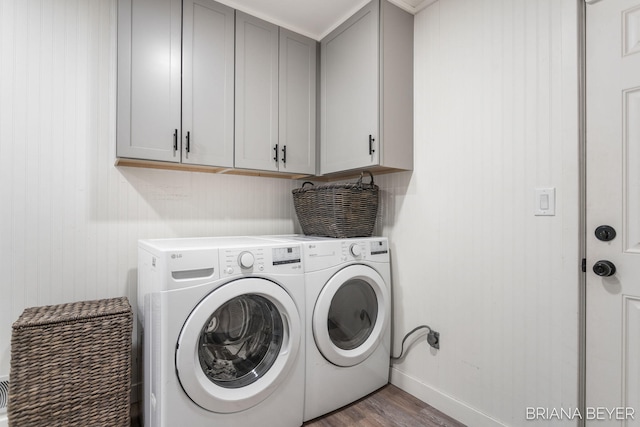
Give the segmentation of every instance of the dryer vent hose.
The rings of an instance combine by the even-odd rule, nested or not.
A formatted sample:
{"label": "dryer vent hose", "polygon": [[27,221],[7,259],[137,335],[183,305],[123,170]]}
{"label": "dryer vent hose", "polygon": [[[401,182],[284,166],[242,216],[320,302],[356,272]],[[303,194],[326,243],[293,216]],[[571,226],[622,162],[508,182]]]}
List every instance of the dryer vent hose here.
{"label": "dryer vent hose", "polygon": [[435,333],[434,332],[430,326],[426,325],[420,325],[415,328],[406,334],[403,339],[401,345],[401,350],[400,355],[396,356],[391,355],[391,360],[398,360],[402,358],[404,354],[404,345],[407,339],[412,335],[418,331],[422,329],[427,329],[429,332],[429,334]]}

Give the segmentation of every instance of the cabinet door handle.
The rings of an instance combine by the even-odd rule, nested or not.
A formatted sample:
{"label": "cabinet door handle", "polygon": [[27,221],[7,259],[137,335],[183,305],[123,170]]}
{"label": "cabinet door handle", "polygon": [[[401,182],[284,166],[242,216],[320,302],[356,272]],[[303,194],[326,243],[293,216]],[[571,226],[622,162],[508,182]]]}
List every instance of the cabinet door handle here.
{"label": "cabinet door handle", "polygon": [[186,152],[189,153],[190,153],[190,131],[187,131],[186,140]]}
{"label": "cabinet door handle", "polygon": [[373,143],[375,140],[372,135],[369,135],[369,155],[372,155],[375,151],[375,149],[373,147]]}
{"label": "cabinet door handle", "polygon": [[273,159],[277,164],[278,160],[278,144],[276,144],[273,149],[274,151],[274,155]]}
{"label": "cabinet door handle", "polygon": [[178,129],[176,129],[174,130],[173,139],[173,145],[174,155],[178,148]]}
{"label": "cabinet door handle", "polygon": [[283,156],[282,159],[283,164],[286,164],[286,145],[284,145],[282,149]]}

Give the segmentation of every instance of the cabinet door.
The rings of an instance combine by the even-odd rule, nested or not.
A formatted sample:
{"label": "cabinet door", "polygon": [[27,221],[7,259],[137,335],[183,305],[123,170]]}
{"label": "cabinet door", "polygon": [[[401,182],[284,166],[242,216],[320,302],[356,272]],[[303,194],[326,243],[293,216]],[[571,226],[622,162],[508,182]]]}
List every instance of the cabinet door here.
{"label": "cabinet door", "polygon": [[180,89],[181,81],[181,37],[182,5],[181,0],[120,0],[118,4],[118,85],[117,142],[116,155],[120,157],[177,162],[180,162],[180,153],[177,149],[180,129],[181,97]]}
{"label": "cabinet door", "polygon": [[240,12],[236,11],[236,65],[235,164],[237,168],[268,170],[277,170],[278,118],[278,26]]}
{"label": "cabinet door", "polygon": [[279,170],[292,173],[315,174],[316,170],[316,82],[317,42],[311,39],[284,29],[280,27],[279,107]]}
{"label": "cabinet door", "polygon": [[321,174],[351,169],[378,164],[378,129],[379,93],[379,2],[374,0],[346,21],[321,41]]}
{"label": "cabinet door", "polygon": [[182,163],[229,167],[233,167],[234,120],[234,10],[211,0],[185,0],[183,4],[183,55],[182,88],[183,92],[182,109]]}

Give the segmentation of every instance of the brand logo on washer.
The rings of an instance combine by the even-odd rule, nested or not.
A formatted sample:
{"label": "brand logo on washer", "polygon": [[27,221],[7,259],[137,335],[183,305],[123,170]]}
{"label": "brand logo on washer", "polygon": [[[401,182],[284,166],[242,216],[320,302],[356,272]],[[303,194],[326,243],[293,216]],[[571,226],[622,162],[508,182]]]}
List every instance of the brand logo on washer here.
{"label": "brand logo on washer", "polygon": [[178,259],[182,258],[183,255],[179,253],[174,253],[176,254],[171,254],[171,258],[174,259]]}

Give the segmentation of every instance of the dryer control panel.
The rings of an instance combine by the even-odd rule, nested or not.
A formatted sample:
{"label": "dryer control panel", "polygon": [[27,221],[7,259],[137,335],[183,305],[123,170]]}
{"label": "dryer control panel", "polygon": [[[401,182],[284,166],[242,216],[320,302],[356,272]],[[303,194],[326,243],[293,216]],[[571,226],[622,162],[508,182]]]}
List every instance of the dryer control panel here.
{"label": "dryer control panel", "polygon": [[[388,255],[388,241],[385,239],[380,239],[378,240],[357,240],[353,241],[347,240],[342,240],[341,243],[342,261],[355,260],[375,260],[376,255]],[[380,259],[378,260],[382,261],[385,259]]]}
{"label": "dryer control panel", "polygon": [[388,246],[388,241],[386,240],[374,240],[369,242],[370,246],[370,251],[371,255],[388,254],[389,251]]}
{"label": "dryer control panel", "polygon": [[351,263],[359,261],[389,263],[389,248],[387,238],[377,238],[323,239],[322,238],[314,239],[304,243],[305,270],[308,272],[328,268],[345,263]]}

